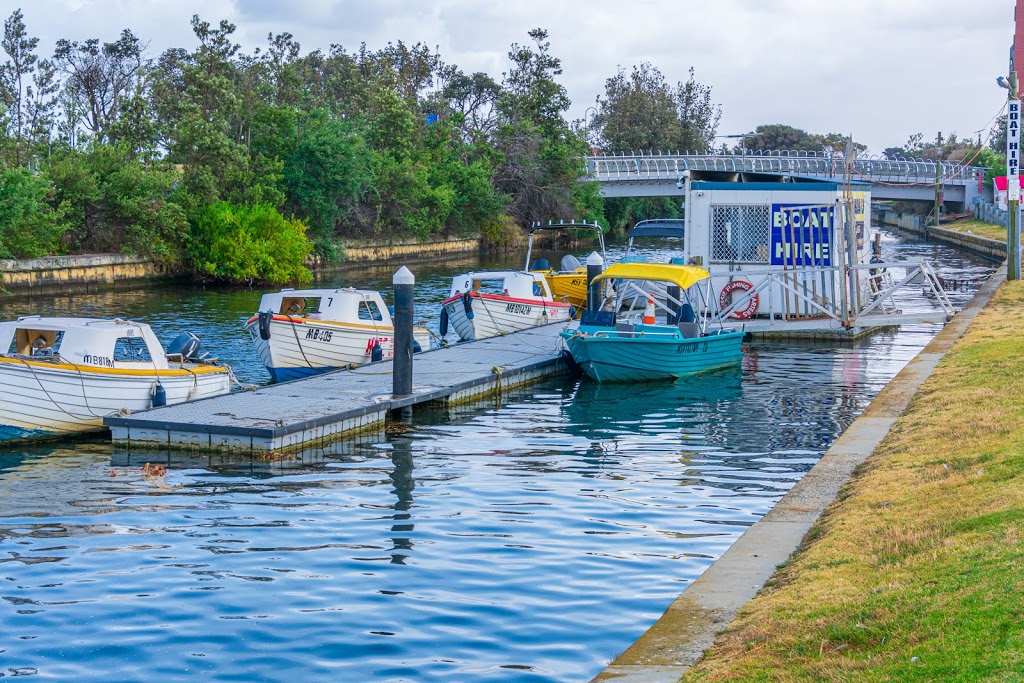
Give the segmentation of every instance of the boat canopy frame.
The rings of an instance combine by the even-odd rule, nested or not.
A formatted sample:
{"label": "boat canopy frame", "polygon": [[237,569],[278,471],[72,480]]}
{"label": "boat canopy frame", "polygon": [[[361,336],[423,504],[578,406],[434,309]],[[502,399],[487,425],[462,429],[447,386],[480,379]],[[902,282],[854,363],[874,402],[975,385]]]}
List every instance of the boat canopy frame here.
{"label": "boat canopy frame", "polygon": [[[702,334],[706,333],[708,324],[712,319],[711,274],[703,267],[672,264],[656,264],[640,262],[621,262],[610,266],[600,275],[595,278],[593,282],[605,281],[613,283],[601,307],[613,299],[615,312],[625,308],[628,314],[636,310],[638,302],[645,307],[649,297],[653,296],[655,308],[664,311],[670,320],[679,314],[685,303],[693,312]],[[671,288],[678,288],[679,296],[672,296]],[[632,296],[627,307],[623,305]]]}
{"label": "boat canopy frame", "polygon": [[569,222],[560,221],[557,223],[550,221],[546,224],[536,222],[531,225],[528,232],[528,245],[524,270],[531,271],[531,266],[532,250],[535,233],[541,231],[580,230],[590,230],[597,234],[601,251],[601,255],[605,263],[608,262],[603,235],[603,229],[597,221],[590,223],[583,221],[579,222],[575,221]]}
{"label": "boat canopy frame", "polygon": [[631,258],[634,239],[638,237],[650,238],[662,237],[683,239],[684,248],[680,251],[685,252],[685,219],[646,219],[637,222],[629,232],[627,238],[627,246],[624,258]]}

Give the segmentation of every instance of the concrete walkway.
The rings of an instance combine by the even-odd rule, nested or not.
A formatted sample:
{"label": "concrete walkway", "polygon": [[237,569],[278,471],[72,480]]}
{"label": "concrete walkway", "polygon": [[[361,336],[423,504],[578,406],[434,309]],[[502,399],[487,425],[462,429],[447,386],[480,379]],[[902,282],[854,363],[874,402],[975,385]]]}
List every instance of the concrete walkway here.
{"label": "concrete walkway", "polygon": [[855,468],[872,454],[944,355],[963,334],[976,316],[988,303],[1006,276],[1005,264],[982,287],[976,295],[902,371],[883,389],[818,462],[763,518],[751,527],[710,567],[680,595],[650,629],[593,680],[626,683],[674,683],[695,663],[712,644],[716,635],[727,627],[740,607],[753,598],[780,565],[798,548],[804,536],[850,478]]}

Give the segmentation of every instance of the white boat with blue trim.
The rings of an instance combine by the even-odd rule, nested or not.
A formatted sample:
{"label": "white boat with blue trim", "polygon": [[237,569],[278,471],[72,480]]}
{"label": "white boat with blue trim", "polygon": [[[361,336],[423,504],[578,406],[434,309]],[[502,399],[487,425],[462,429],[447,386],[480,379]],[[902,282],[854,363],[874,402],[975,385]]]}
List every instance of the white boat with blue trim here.
{"label": "white boat with blue trim", "polygon": [[28,316],[0,323],[0,385],[0,441],[59,436],[72,433],[101,430],[103,417],[229,393],[233,379],[230,368],[204,359],[198,338],[187,332],[171,343],[168,355],[148,325],[123,319],[106,319]]}
{"label": "white boat with blue trim", "polygon": [[[274,381],[286,381],[342,368],[363,365],[374,361],[392,358],[394,353],[394,328],[391,314],[379,291],[350,288],[287,289],[262,295],[257,314],[249,318],[245,325],[261,361]],[[430,331],[424,328],[414,328],[414,350],[430,349]]]}
{"label": "white boat with blue trim", "polygon": [[704,268],[673,264],[617,263],[607,268],[594,282],[613,282],[612,292],[601,307],[609,310],[586,310],[578,327],[565,329],[560,334],[575,363],[591,378],[600,382],[629,382],[679,378],[739,364],[742,359],[743,330],[709,329],[711,287],[710,274]]}
{"label": "white boat with blue trim", "polygon": [[571,319],[574,307],[566,301],[556,301],[543,273],[516,271],[481,271],[464,273],[454,277],[449,295],[442,303],[440,330],[443,338],[451,325],[462,341],[478,340],[552,323],[565,322]]}

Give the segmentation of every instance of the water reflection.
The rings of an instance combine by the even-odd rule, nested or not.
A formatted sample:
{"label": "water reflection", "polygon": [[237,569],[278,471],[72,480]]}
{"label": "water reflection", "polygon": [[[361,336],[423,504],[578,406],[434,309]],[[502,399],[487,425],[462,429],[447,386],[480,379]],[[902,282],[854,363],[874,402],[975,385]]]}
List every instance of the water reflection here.
{"label": "water reflection", "polygon": [[415,487],[413,454],[412,443],[406,439],[396,439],[392,444],[391,460],[393,467],[389,475],[394,487],[393,491],[396,498],[394,508],[392,532],[405,535],[392,537],[393,548],[391,553],[392,563],[403,564],[414,546],[410,535],[415,529],[410,512],[414,502],[412,493]]}

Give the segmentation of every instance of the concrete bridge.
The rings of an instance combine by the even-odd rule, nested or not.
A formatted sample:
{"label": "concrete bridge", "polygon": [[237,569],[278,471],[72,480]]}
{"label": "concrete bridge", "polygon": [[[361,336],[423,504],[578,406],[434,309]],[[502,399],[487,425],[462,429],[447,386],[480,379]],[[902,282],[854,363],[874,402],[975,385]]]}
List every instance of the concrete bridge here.
{"label": "concrete bridge", "polygon": [[[600,182],[602,196],[613,197],[683,195],[681,179],[684,171],[712,177],[716,174],[767,174],[781,176],[829,178],[842,183],[845,162],[841,154],[816,151],[750,151],[736,154],[698,153],[639,153],[586,156],[587,175],[584,179]],[[872,183],[872,198],[878,200],[920,201],[935,201],[936,162],[917,159],[870,157],[850,161],[852,180]],[[975,197],[980,197],[979,180],[985,169],[947,161],[940,163],[941,188],[944,202],[954,210],[970,209]]]}

